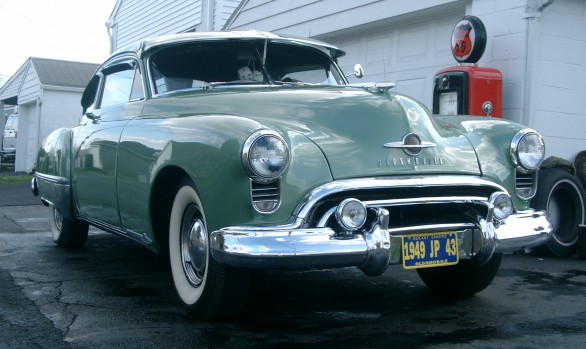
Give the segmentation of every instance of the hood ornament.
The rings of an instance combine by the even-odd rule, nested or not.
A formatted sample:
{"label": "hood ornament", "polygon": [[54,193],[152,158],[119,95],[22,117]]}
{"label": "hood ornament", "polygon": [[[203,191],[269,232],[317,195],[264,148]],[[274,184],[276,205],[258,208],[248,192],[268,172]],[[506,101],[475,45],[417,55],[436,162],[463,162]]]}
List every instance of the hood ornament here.
{"label": "hood ornament", "polygon": [[436,146],[436,144],[431,142],[421,141],[421,138],[417,135],[413,133],[409,133],[403,137],[402,142],[395,142],[385,143],[382,147],[389,148],[401,148],[407,155],[411,156],[415,156],[419,154],[423,148],[430,148]]}

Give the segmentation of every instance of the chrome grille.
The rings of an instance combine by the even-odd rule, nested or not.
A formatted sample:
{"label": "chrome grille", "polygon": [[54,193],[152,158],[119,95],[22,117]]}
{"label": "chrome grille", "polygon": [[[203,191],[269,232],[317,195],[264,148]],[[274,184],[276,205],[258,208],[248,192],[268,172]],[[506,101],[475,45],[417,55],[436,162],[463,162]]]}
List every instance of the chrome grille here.
{"label": "chrome grille", "polygon": [[516,175],[515,185],[516,193],[518,197],[526,200],[531,198],[535,195],[537,180],[537,172],[528,174],[520,173],[522,172],[517,172]]}
{"label": "chrome grille", "polygon": [[265,214],[274,212],[278,208],[280,204],[280,181],[277,181],[269,183],[258,183],[251,180],[251,199],[253,207],[257,212]]}

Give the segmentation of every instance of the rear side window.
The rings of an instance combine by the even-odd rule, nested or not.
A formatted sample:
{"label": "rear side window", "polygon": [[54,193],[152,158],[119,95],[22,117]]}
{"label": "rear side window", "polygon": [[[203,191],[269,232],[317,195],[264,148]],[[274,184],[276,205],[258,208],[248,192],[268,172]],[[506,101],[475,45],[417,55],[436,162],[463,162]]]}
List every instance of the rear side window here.
{"label": "rear side window", "polygon": [[125,103],[136,100],[144,99],[144,93],[141,74],[139,69],[125,63],[104,70],[104,83],[100,106],[102,108]]}

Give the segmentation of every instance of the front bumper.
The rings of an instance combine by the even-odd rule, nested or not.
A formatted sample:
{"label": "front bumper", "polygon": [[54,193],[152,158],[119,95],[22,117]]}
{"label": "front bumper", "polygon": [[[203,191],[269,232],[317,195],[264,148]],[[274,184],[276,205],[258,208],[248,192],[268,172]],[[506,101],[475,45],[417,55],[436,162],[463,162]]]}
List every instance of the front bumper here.
{"label": "front bumper", "polygon": [[[214,259],[221,263],[236,267],[256,269],[294,269],[333,268],[355,266],[361,269],[368,275],[378,275],[383,273],[390,264],[398,264],[402,262],[402,239],[405,235],[451,231],[457,233],[459,252],[459,260],[471,260],[479,264],[484,264],[496,253],[511,252],[544,244],[550,238],[552,227],[544,212],[529,210],[515,213],[503,221],[493,220],[493,206],[485,200],[477,197],[419,198],[408,200],[403,199],[398,203],[392,200],[367,202],[368,208],[376,217],[364,231],[354,234],[341,234],[328,226],[304,227],[307,213],[314,204],[333,192],[339,193],[345,190],[339,186],[324,193],[320,192],[321,188],[310,195],[310,199],[301,206],[296,223],[290,225],[271,227],[229,227],[214,231],[211,235],[211,252]],[[384,206],[392,209],[393,205],[405,204],[414,205],[416,202],[431,205],[460,203],[464,202],[487,207],[486,216],[478,215],[473,222],[414,225],[406,227],[389,227],[389,212]],[[475,186],[479,180],[473,180]]]}
{"label": "front bumper", "polygon": [[[402,262],[402,234],[390,234],[388,227],[388,211],[378,208],[378,219],[369,231],[349,237],[338,237],[331,228],[304,229],[236,227],[223,229],[212,233],[212,255],[218,262],[236,267],[256,269],[292,269],[333,268],[355,266],[370,275],[378,275],[385,271],[389,264],[398,264]],[[544,244],[550,238],[551,226],[544,212],[526,211],[509,217],[506,223],[496,227],[492,222],[480,221],[478,227],[470,224],[419,227],[420,231],[458,231],[459,260],[474,259],[480,264],[486,263],[494,253],[511,252]]]}

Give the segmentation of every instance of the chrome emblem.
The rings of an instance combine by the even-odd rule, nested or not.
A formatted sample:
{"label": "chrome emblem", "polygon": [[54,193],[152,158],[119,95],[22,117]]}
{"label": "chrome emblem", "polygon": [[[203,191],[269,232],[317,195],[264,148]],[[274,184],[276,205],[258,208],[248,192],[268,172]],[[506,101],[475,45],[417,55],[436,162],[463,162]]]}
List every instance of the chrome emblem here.
{"label": "chrome emblem", "polygon": [[402,138],[404,139],[400,142],[395,142],[385,143],[382,147],[389,148],[401,148],[406,154],[411,156],[415,156],[419,154],[423,148],[435,147],[436,145],[435,143],[422,141],[419,136],[413,133],[409,133]]}

